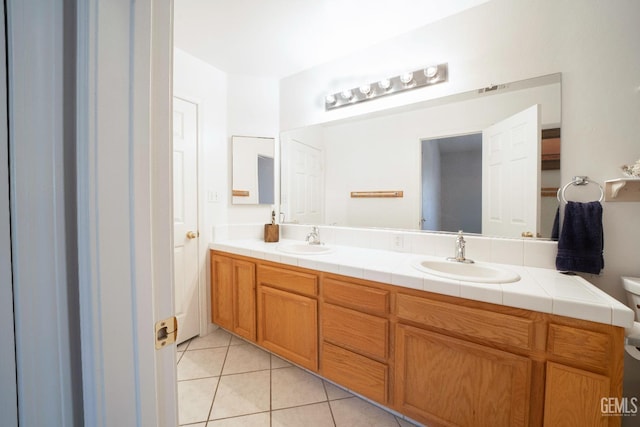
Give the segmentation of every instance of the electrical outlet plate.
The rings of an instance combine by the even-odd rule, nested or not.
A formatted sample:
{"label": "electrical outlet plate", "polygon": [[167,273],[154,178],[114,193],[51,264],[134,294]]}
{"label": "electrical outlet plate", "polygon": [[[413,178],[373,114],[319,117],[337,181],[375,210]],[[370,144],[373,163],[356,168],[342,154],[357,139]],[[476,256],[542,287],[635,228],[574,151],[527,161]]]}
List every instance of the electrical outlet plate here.
{"label": "electrical outlet plate", "polygon": [[395,250],[404,250],[404,236],[401,234],[394,234],[392,240],[392,248]]}

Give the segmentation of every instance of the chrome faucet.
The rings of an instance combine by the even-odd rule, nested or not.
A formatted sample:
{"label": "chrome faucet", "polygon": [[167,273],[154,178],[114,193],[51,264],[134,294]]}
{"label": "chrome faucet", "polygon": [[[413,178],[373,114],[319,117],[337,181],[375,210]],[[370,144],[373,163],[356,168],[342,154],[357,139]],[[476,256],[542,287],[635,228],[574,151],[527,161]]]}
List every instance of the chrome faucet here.
{"label": "chrome faucet", "polygon": [[317,226],[313,226],[311,233],[309,233],[306,237],[306,241],[311,245],[320,245],[322,244],[320,240],[319,229]]}
{"label": "chrome faucet", "polygon": [[455,257],[448,257],[447,260],[452,261],[466,263],[474,263],[474,261],[469,259],[465,258],[465,249],[466,243],[463,236],[463,230],[459,230],[458,235],[455,242]]}

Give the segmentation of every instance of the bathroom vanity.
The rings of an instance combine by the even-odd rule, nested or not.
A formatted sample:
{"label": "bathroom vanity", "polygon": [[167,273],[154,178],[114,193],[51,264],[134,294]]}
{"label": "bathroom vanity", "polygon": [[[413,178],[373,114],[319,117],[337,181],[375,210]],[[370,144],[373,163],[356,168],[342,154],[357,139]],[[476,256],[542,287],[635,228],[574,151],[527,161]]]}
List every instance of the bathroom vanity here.
{"label": "bathroom vanity", "polygon": [[[560,276],[558,272],[512,266],[523,278],[516,283],[468,285],[534,297],[529,285],[552,276],[559,286],[574,286],[601,300],[599,309],[609,307],[609,316],[589,319],[594,303],[585,303],[583,314],[579,309],[580,299],[550,294],[551,304],[546,312],[483,301],[432,291],[440,286],[465,287],[464,283],[430,276],[411,267],[417,256],[353,248],[336,248],[335,254],[297,256],[279,252],[276,245],[257,242],[227,242],[211,244],[211,302],[213,322],[290,361],[391,409],[430,426],[614,426],[620,424],[620,417],[602,414],[601,399],[622,397],[624,326],[634,318],[629,309],[577,277]],[[364,264],[377,266],[366,275]],[[558,314],[563,311],[579,313],[574,316]],[[376,256],[386,260],[376,264]],[[364,276],[375,276],[381,280],[372,280]]]}

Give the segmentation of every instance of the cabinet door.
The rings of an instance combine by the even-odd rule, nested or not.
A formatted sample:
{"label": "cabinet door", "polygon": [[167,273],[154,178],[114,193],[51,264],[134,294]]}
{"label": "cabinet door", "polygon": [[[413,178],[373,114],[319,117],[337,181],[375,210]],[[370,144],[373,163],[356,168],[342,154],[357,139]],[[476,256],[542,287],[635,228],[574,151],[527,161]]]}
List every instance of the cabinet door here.
{"label": "cabinet door", "polygon": [[531,361],[527,358],[404,325],[396,325],[395,384],[396,409],[422,422],[453,426],[496,427],[500,426],[511,427],[528,425],[531,369]]}
{"label": "cabinet door", "polygon": [[302,366],[315,371],[318,370],[317,303],[315,299],[264,286],[259,286],[258,293],[258,344]]}
{"label": "cabinet door", "polygon": [[610,382],[608,377],[579,369],[548,361],[547,366],[544,419],[544,426],[550,427],[561,426],[604,427],[609,425],[609,420],[619,422],[619,417],[611,417],[603,414],[601,400],[609,396]]}
{"label": "cabinet door", "polygon": [[251,262],[238,260],[233,260],[233,332],[243,337],[252,341],[256,341],[256,289],[255,264]]}
{"label": "cabinet door", "polygon": [[211,259],[211,298],[212,322],[228,330],[233,330],[233,259],[226,257],[212,254]]}

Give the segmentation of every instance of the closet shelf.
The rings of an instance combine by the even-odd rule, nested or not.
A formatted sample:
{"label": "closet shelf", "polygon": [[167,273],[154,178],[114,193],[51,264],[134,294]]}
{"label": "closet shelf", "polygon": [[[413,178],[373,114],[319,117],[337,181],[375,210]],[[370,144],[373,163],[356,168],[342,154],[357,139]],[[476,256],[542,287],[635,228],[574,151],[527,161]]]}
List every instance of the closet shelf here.
{"label": "closet shelf", "polygon": [[605,201],[612,202],[640,202],[640,178],[618,178],[620,179],[607,180],[605,183]]}

